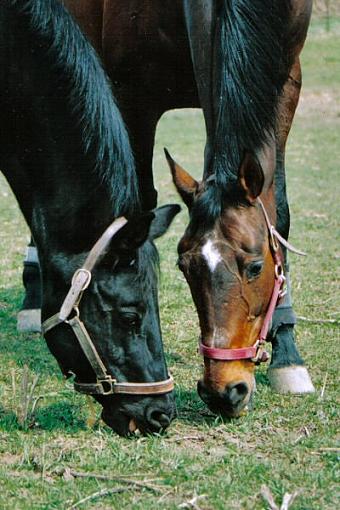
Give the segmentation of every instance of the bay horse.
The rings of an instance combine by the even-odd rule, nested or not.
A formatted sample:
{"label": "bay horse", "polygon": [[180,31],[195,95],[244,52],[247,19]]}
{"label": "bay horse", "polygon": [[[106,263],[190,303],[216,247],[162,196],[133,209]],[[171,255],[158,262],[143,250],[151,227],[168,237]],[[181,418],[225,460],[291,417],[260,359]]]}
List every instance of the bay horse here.
{"label": "bay horse", "polygon": [[[204,355],[204,377],[198,387],[200,395],[213,411],[236,417],[248,404],[254,390],[254,363],[265,358],[262,347],[265,328],[273,348],[269,376],[273,388],[278,391],[300,393],[313,391],[313,385],[294,340],[295,315],[292,308],[285,246],[279,246],[273,227],[283,242],[289,235],[289,211],[286,193],[284,155],[286,142],[300,93],[301,75],[299,56],[305,40],[311,12],[312,0],[117,0],[64,0],[101,57],[110,79],[131,138],[144,208],[148,210],[156,206],[157,194],[153,184],[152,158],[156,125],[163,113],[174,108],[198,107],[203,109],[207,135],[203,179],[198,183],[167,154],[175,185],[190,212],[190,223],[179,245],[179,266],[188,281],[198,313],[201,332],[201,351]],[[287,294],[273,312],[284,278],[287,283]]]}
{"label": "bay horse", "polygon": [[58,0],[5,0],[0,5],[1,112],[0,137],[0,160],[1,168],[14,193],[37,246],[42,278],[42,312],[43,328],[48,346],[66,377],[74,375],[75,390],[93,395],[103,408],[102,415],[105,422],[118,433],[124,435],[138,427],[142,432],[157,432],[167,427],[174,416],[173,381],[168,375],[163,349],[159,319],[157,289],[157,253],[153,240],[163,234],[179,210],[177,205],[164,206],[153,212],[143,212],[140,207],[137,176],[128,136],[106,76],[92,47],[68,12]]}

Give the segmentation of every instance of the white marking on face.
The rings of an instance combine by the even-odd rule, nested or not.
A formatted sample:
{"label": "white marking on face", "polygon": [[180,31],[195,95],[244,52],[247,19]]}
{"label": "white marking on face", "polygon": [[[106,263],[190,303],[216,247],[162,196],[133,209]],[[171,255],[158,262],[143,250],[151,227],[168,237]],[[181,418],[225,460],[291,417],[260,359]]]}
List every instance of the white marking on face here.
{"label": "white marking on face", "polygon": [[213,241],[209,239],[203,247],[202,250],[202,254],[207,263],[209,268],[210,268],[211,272],[214,272],[218,263],[222,261],[222,259],[221,255],[217,249],[214,245]]}

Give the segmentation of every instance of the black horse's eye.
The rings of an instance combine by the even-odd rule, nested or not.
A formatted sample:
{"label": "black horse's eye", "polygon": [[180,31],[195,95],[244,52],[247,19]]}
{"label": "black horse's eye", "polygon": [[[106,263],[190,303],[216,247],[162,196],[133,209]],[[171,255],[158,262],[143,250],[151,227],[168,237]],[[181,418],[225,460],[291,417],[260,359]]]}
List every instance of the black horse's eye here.
{"label": "black horse's eye", "polygon": [[141,317],[139,313],[135,312],[122,311],[120,315],[121,322],[122,322],[124,326],[132,330],[137,330],[140,328],[141,324]]}
{"label": "black horse's eye", "polygon": [[264,263],[262,262],[264,261],[256,261],[252,262],[247,266],[246,271],[247,280],[250,281],[258,277],[260,274],[263,268]]}

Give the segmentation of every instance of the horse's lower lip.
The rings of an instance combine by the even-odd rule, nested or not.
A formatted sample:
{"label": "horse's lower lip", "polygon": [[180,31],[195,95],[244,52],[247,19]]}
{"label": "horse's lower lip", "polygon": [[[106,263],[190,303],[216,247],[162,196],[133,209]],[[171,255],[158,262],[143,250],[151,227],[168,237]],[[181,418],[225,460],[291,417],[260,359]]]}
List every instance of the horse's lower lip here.
{"label": "horse's lower lip", "polygon": [[131,418],[123,413],[119,412],[116,410],[114,414],[109,413],[103,410],[102,414],[102,418],[106,425],[110,427],[112,430],[121,436],[128,436],[130,432],[129,427],[130,422]]}
{"label": "horse's lower lip", "polygon": [[129,423],[129,432],[134,433],[137,429],[138,428],[137,425],[136,421],[132,418]]}

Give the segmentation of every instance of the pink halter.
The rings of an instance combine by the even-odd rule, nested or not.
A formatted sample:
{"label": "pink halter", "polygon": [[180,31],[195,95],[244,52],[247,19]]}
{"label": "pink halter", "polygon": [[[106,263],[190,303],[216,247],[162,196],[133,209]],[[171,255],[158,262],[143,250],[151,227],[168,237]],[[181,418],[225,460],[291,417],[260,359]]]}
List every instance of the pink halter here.
{"label": "pink halter", "polygon": [[274,270],[275,280],[272,294],[260,333],[256,341],[253,346],[242,348],[217,348],[205,346],[200,339],[199,349],[199,353],[208,359],[227,361],[243,360],[248,359],[253,362],[258,363],[268,361],[269,355],[263,347],[265,343],[274,312],[279,300],[285,295],[284,285],[285,279],[281,257],[278,251],[279,247],[278,241],[291,251],[301,255],[307,255],[296,249],[282,237],[271,223],[262,201],[258,198],[259,203],[263,212],[267,225],[269,234],[271,247],[275,264]]}

